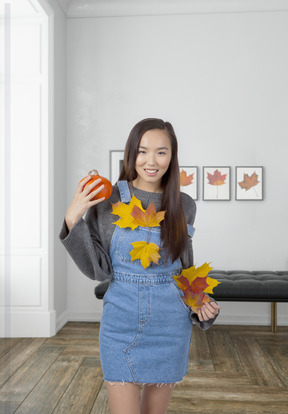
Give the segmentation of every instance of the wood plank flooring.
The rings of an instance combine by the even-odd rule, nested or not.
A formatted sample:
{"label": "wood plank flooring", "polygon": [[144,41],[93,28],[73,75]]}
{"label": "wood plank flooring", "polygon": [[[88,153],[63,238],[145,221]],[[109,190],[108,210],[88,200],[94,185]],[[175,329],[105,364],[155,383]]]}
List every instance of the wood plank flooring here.
{"label": "wood plank flooring", "polygon": [[[195,326],[192,336],[189,363],[189,373],[182,382],[176,385],[169,407],[168,414],[208,413],[213,414],[237,414],[250,413],[288,414],[288,327],[279,327],[277,333],[271,333],[269,327],[239,326],[224,326],[216,325],[204,333]],[[71,323],[66,324],[56,336],[51,338],[23,339],[12,338],[0,339],[0,414],[109,414],[107,395],[100,364],[98,339],[99,323]]]}

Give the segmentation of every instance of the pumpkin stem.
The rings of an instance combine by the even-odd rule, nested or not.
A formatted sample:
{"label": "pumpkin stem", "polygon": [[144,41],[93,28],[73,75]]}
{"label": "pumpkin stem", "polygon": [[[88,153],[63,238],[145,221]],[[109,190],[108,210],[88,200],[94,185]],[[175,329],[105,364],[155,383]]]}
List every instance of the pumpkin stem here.
{"label": "pumpkin stem", "polygon": [[94,170],[89,171],[88,175],[99,175],[97,170],[96,169],[92,169]]}

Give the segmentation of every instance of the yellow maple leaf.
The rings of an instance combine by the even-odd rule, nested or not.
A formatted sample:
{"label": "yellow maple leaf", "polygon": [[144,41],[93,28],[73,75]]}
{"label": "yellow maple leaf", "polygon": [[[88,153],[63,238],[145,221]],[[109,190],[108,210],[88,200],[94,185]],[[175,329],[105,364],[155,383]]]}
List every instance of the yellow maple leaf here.
{"label": "yellow maple leaf", "polygon": [[145,269],[149,266],[151,262],[158,264],[158,261],[160,257],[161,257],[159,253],[159,246],[154,243],[148,243],[144,241],[138,241],[131,243],[134,249],[130,252],[131,260],[133,261],[140,258],[141,264]]}
{"label": "yellow maple leaf", "polygon": [[173,276],[178,286],[182,291],[189,290],[193,289],[193,283],[196,278],[205,278],[205,281],[208,286],[203,289],[203,293],[213,293],[213,288],[220,283],[215,279],[208,277],[207,275],[213,268],[207,263],[205,263],[197,269],[195,265],[187,269],[183,269],[180,276]]}
{"label": "yellow maple leaf", "polygon": [[134,222],[134,219],[131,215],[132,209],[136,206],[141,210],[139,211],[144,211],[141,204],[141,201],[134,196],[134,193],[129,204],[125,204],[120,201],[116,203],[112,204],[112,214],[118,215],[120,218],[119,220],[113,223],[114,224],[122,228],[128,228],[130,227],[133,231],[137,226],[138,228],[138,224]]}
{"label": "yellow maple leaf", "polygon": [[131,214],[134,219],[134,223],[137,223],[139,226],[144,227],[156,227],[160,225],[159,223],[164,219],[165,211],[161,211],[157,213],[156,214],[156,209],[154,203],[155,202],[152,202],[145,211],[141,210],[137,205],[135,205],[131,213]]}

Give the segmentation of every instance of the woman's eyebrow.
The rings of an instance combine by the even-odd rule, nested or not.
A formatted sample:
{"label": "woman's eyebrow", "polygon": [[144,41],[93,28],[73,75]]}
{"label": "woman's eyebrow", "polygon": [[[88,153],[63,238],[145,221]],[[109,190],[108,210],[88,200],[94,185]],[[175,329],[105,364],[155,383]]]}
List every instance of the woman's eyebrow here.
{"label": "woman's eyebrow", "polygon": [[[168,150],[168,147],[160,147],[155,150],[161,150],[165,149]],[[139,148],[146,149],[148,148],[144,146],[139,146]]]}

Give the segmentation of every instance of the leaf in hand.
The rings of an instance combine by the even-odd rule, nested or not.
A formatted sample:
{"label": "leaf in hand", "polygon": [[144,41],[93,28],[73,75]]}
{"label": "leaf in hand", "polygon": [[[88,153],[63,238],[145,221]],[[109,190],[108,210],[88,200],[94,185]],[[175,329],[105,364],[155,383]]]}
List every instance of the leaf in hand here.
{"label": "leaf in hand", "polygon": [[215,186],[219,186],[225,184],[225,181],[227,174],[220,175],[222,174],[216,168],[213,175],[209,173],[207,173],[207,177],[209,182],[207,183]]}
{"label": "leaf in hand", "polygon": [[258,175],[254,172],[250,177],[248,174],[244,173],[244,177],[242,182],[238,182],[238,183],[242,189],[245,189],[246,191],[250,189],[258,184],[259,184],[258,177]]}
{"label": "leaf in hand", "polygon": [[187,175],[187,172],[185,170],[181,170],[180,175],[180,186],[186,186],[191,185],[194,177],[194,173],[190,174],[192,175]]}
{"label": "leaf in hand", "polygon": [[136,205],[134,207],[131,213],[131,215],[134,219],[134,223],[142,227],[155,227],[160,225],[159,223],[164,219],[165,211],[161,211],[157,213],[155,207],[154,202],[152,202],[145,211],[141,209]]}
{"label": "leaf in hand", "polygon": [[176,282],[177,286],[184,292],[183,301],[195,311],[194,309],[198,309],[205,303],[210,301],[210,298],[203,293],[213,293],[213,288],[220,283],[215,279],[211,278],[207,276],[209,272],[213,269],[208,263],[205,263],[197,269],[194,264],[194,266],[187,269],[183,269],[181,275],[173,277]]}
{"label": "leaf in hand", "polygon": [[188,290],[186,290],[182,298],[184,302],[187,306],[191,307],[194,312],[196,312],[202,307],[204,303],[209,302],[210,302],[210,298],[208,296],[201,292],[195,292]]}
{"label": "leaf in hand", "polygon": [[133,195],[129,204],[127,204],[120,202],[120,201],[114,204],[112,202],[112,214],[118,215],[120,218],[119,220],[113,223],[122,228],[128,228],[130,227],[133,231],[137,226],[138,228],[138,224],[134,223],[134,219],[131,215],[132,210],[136,206],[138,207],[140,211],[144,211],[141,204],[141,201],[138,199]]}
{"label": "leaf in hand", "polygon": [[131,260],[133,261],[139,259],[140,259],[141,263],[141,264],[145,269],[149,266],[151,262],[158,264],[158,261],[160,257],[161,257],[159,253],[159,246],[158,246],[154,243],[148,243],[144,241],[138,241],[131,243],[134,249],[130,252]]}

